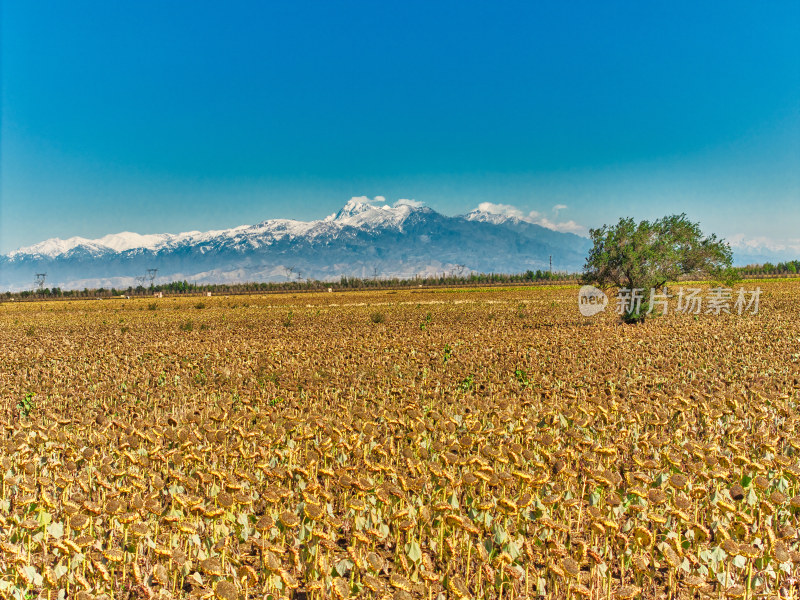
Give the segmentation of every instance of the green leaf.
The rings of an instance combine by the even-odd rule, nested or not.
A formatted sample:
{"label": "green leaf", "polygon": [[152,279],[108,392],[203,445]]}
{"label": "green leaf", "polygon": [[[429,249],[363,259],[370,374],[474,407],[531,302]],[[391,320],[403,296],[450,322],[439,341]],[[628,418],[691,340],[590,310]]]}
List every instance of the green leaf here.
{"label": "green leaf", "polygon": [[252,535],[253,531],[247,513],[240,513],[237,518],[237,522],[242,526],[240,534],[241,539],[246,542],[248,538]]}
{"label": "green leaf", "polygon": [[335,565],[335,570],[341,578],[342,577],[353,568],[354,564],[350,559],[342,559]]}
{"label": "green leaf", "polygon": [[23,567],[23,570],[29,580],[33,582],[35,586],[41,586],[43,582],[43,578],[41,574],[37,571],[35,567],[30,565]]}
{"label": "green leaf", "polygon": [[538,577],[536,583],[537,595],[542,596],[546,596],[547,592],[546,591],[546,581],[543,577]]}
{"label": "green leaf", "polygon": [[715,572],[719,571],[719,565],[727,558],[727,554],[720,546],[716,546],[709,554],[709,558],[708,561],[712,568]]}
{"label": "green leaf", "polygon": [[270,585],[280,590],[284,590],[284,585],[283,581],[279,575],[275,574],[270,577]]}
{"label": "green leaf", "polygon": [[409,559],[415,563],[419,562],[422,556],[420,547],[417,542],[412,540],[411,542],[405,545],[405,550],[407,555]]}
{"label": "green leaf", "polygon": [[61,563],[60,563],[54,567],[53,568],[53,572],[56,578],[60,578],[61,577],[68,572],[68,570],[67,566]]}
{"label": "green leaf", "polygon": [[512,560],[516,560],[521,554],[521,551],[518,545],[514,541],[510,541],[505,547],[505,551],[511,556]]}
{"label": "green leaf", "polygon": [[507,534],[505,530],[499,523],[495,523],[493,527],[493,534],[494,540],[497,545],[503,545],[507,538]]}
{"label": "green leaf", "polygon": [[63,538],[64,533],[64,527],[63,523],[59,522],[51,522],[47,527],[47,531],[49,535],[57,539]]}
{"label": "green leaf", "polygon": [[459,508],[459,503],[458,496],[454,490],[449,499],[449,504],[454,508]]}

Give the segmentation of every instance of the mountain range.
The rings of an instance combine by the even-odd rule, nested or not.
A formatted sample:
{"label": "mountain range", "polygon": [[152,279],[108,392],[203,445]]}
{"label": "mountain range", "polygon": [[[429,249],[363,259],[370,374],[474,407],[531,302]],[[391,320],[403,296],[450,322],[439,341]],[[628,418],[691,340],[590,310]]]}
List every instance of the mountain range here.
{"label": "mountain range", "polygon": [[410,277],[446,273],[495,272],[512,273],[548,268],[551,255],[554,270],[575,272],[582,269],[590,240],[571,233],[559,232],[515,216],[509,216],[481,208],[464,215],[448,217],[411,200],[382,205],[354,197],[338,212],[320,220],[305,221],[274,219],[224,230],[146,235],[124,232],[92,240],[78,237],[50,239],[0,256],[0,289],[14,291],[32,288],[36,273],[46,273],[46,287],[73,289],[105,287],[127,288],[141,283],[148,269],[158,269],[155,283],[183,280],[199,283],[225,283],[303,279],[335,280],[343,276],[368,277]]}

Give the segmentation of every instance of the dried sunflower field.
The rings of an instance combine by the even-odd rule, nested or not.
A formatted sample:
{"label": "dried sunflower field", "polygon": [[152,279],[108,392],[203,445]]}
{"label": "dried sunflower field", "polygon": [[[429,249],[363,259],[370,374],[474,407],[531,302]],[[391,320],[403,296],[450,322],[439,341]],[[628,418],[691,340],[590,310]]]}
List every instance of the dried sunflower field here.
{"label": "dried sunflower field", "polygon": [[390,598],[459,599],[588,598],[798,598],[800,565],[800,414],[800,282],[764,283],[758,315],[671,314],[623,327],[612,311],[587,319],[578,314],[577,288],[426,290],[0,304],[0,360],[2,497],[0,508],[0,596],[19,598]]}

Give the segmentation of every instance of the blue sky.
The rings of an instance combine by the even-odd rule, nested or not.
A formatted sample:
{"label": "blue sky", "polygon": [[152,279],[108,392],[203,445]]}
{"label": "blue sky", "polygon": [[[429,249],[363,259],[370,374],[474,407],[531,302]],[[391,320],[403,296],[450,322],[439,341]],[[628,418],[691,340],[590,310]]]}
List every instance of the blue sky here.
{"label": "blue sky", "polygon": [[628,216],[647,219],[684,211],[706,229],[743,244],[757,241],[800,254],[800,2],[739,3],[485,2],[90,2],[32,2],[2,3],[2,90],[0,252],[53,237],[96,237],[125,230],[147,233],[216,229],[278,217],[314,219],[334,212],[353,196],[416,199],[446,214],[464,213],[487,201],[566,229],[595,227]]}

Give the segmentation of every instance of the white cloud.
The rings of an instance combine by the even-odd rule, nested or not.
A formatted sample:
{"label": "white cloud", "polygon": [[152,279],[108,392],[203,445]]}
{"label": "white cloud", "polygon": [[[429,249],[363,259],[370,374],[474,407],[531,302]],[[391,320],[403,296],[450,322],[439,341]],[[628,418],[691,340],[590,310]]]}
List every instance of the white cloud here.
{"label": "white cloud", "polygon": [[419,208],[425,205],[423,202],[412,199],[398,199],[393,206],[395,207],[404,206],[408,206],[414,208]]}
{"label": "white cloud", "polygon": [[360,203],[369,204],[384,203],[386,202],[385,197],[381,196],[376,196],[372,199],[366,196],[353,196],[347,204],[355,204]]}
{"label": "white cloud", "polygon": [[519,209],[511,205],[503,204],[499,204],[488,202],[483,202],[478,205],[477,210],[483,212],[495,215],[500,215],[511,218],[525,219],[526,215]]}
{"label": "white cloud", "polygon": [[522,221],[538,225],[555,231],[572,233],[583,236],[587,236],[588,228],[572,220],[560,222],[556,221],[559,211],[567,209],[567,205],[557,204],[551,209],[552,219],[535,210],[526,213],[513,205],[488,202],[481,202],[475,210],[492,215],[497,215],[509,218],[516,218]]}
{"label": "white cloud", "polygon": [[[476,210],[480,212],[505,218],[515,218],[521,221],[539,225],[548,229],[561,232],[578,234],[585,237],[589,229],[573,220],[558,221],[558,213],[569,208],[564,204],[557,204],[552,207],[549,216],[535,210],[525,212],[517,207],[509,204],[486,202],[481,202]],[[423,202],[412,199],[399,199],[390,205],[384,196],[376,196],[372,198],[365,196],[352,197],[348,204],[366,203],[372,206],[397,207],[406,206],[417,208],[424,206]]]}
{"label": "white cloud", "polygon": [[794,252],[800,254],[800,238],[791,238],[784,240],[778,240],[764,236],[748,237],[742,233],[737,233],[725,239],[734,249],[747,250],[755,250],[760,251],[767,250],[773,252]]}
{"label": "white cloud", "polygon": [[538,224],[549,229],[561,232],[569,233],[573,233],[578,235],[585,236],[588,231],[586,227],[577,223],[573,220],[555,223],[550,221],[546,218],[542,218]]}
{"label": "white cloud", "polygon": [[348,203],[349,205],[358,204],[367,204],[373,206],[389,205],[393,207],[406,206],[417,208],[424,206],[423,202],[412,199],[399,199],[391,205],[387,202],[386,197],[378,195],[373,198],[369,198],[368,196],[353,196]]}

